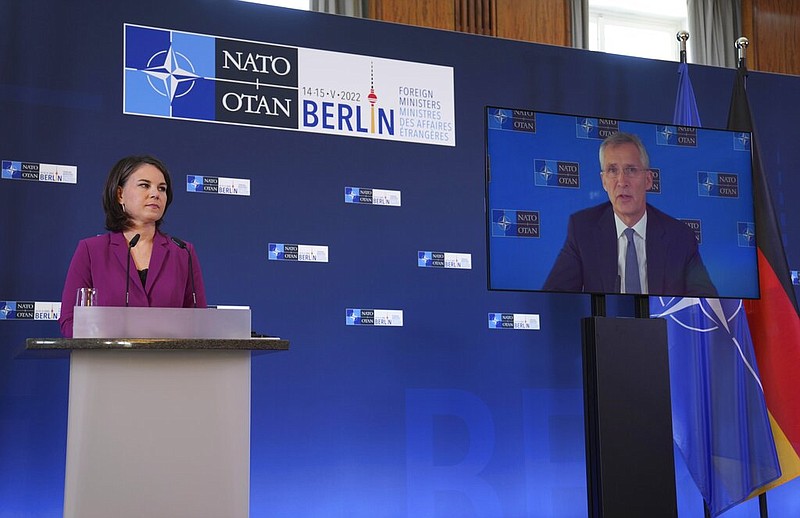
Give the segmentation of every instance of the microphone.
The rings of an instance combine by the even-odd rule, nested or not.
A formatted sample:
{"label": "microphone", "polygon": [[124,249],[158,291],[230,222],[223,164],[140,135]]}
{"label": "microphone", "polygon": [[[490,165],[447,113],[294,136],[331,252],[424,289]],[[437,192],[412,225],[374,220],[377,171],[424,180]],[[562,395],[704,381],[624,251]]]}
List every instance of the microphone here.
{"label": "microphone", "polygon": [[196,295],[195,284],[193,272],[193,264],[191,254],[185,242],[175,236],[171,236],[170,238],[172,242],[178,246],[178,247],[187,251],[188,256],[189,274],[191,282],[193,302],[195,308],[197,308]]}
{"label": "microphone", "polygon": [[136,233],[131,239],[128,245],[127,254],[126,277],[126,307],[130,306],[129,305],[129,286],[130,278],[129,274],[130,272],[131,254],[131,250],[138,242],[140,238],[140,234]]}

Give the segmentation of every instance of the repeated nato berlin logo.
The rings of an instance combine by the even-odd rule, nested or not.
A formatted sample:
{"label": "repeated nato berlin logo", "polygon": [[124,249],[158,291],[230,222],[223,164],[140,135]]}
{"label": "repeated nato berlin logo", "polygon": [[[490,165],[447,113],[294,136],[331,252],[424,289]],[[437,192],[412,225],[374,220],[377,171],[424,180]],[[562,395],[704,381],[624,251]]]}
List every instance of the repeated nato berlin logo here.
{"label": "repeated nato berlin logo", "polygon": [[540,233],[540,220],[538,211],[503,209],[492,209],[492,237],[499,237],[539,238]]}
{"label": "repeated nato berlin logo", "polygon": [[576,117],[576,137],[583,139],[603,140],[609,136],[619,131],[619,124],[617,120],[604,118]]}
{"label": "repeated nato berlin logo", "polygon": [[128,114],[272,127],[297,128],[298,115],[297,68],[297,48],[289,47],[137,26],[125,24],[125,71],[124,112]]}
{"label": "repeated nato berlin logo", "polygon": [[268,259],[276,261],[324,262],[328,262],[328,246],[320,245],[289,244],[279,243],[269,243],[268,248]]}
{"label": "repeated nato berlin logo", "polygon": [[437,252],[439,251],[418,251],[418,267],[429,268],[467,269],[471,269],[471,254],[467,253]]}
{"label": "repeated nato berlin logo", "polygon": [[344,193],[345,203],[352,204],[361,204],[391,206],[401,206],[401,191],[395,190],[378,189],[359,187],[351,187],[347,186]]}
{"label": "repeated nato berlin logo", "polygon": [[491,329],[509,329],[532,330],[540,330],[539,314],[500,313],[488,313],[488,327]]}
{"label": "repeated nato berlin logo", "polygon": [[193,175],[187,175],[187,192],[200,192],[246,196],[250,196],[250,179],[244,179],[206,176]]}
{"label": "repeated nato berlin logo", "polygon": [[23,180],[58,183],[66,183],[77,184],[77,166],[72,166],[25,162],[9,160],[2,160],[2,179]]}
{"label": "repeated nato berlin logo", "polygon": [[580,168],[577,162],[564,161],[558,160],[534,159],[534,183],[538,186],[556,187],[580,189]]}
{"label": "repeated nato berlin logo", "polygon": [[756,247],[756,239],[755,224],[752,222],[737,222],[738,247]]}
{"label": "repeated nato berlin logo", "polygon": [[691,127],[660,125],[656,126],[656,144],[662,146],[670,146],[697,147],[698,140],[697,137],[697,128]]}
{"label": "repeated nato berlin logo", "polygon": [[698,195],[704,197],[729,198],[739,198],[739,192],[738,175],[733,173],[712,172],[698,171]]}
{"label": "repeated nato berlin logo", "polygon": [[352,308],[346,308],[346,325],[351,326],[386,326],[399,327],[403,326],[403,310],[374,309]]}
{"label": "repeated nato berlin logo", "polygon": [[0,320],[56,320],[60,317],[61,302],[14,301],[0,301]]}
{"label": "repeated nato berlin logo", "polygon": [[524,110],[504,109],[498,108],[490,111],[487,120],[489,130],[490,129],[517,131],[532,133],[536,133],[536,112]]}

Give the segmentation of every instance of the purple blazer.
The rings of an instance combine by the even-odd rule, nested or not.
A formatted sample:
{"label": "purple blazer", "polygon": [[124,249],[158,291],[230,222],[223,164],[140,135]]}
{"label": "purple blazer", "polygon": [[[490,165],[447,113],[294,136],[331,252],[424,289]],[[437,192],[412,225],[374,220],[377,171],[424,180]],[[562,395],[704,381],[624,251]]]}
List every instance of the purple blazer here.
{"label": "purple blazer", "polygon": [[[93,287],[98,289],[98,306],[125,306],[126,286],[126,266],[128,258],[127,242],[121,232],[111,232],[106,234],[81,240],[78,245],[70,264],[62,294],[62,306],[59,320],[62,336],[71,337],[73,332],[73,316],[77,290],[82,287]],[[180,248],[165,235],[157,231],[154,237],[153,248],[145,286],[143,286],[134,263],[131,258],[129,289],[129,306],[140,307],[194,307],[188,261],[187,251]],[[195,289],[198,308],[205,308],[207,304],[200,265],[192,244],[186,243],[191,254]]]}

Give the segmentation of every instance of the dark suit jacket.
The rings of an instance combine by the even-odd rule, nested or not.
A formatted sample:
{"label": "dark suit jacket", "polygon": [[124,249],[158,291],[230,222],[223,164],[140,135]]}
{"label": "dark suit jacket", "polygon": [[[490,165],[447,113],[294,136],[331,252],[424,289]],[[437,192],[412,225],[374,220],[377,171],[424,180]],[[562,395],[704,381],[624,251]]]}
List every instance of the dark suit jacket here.
{"label": "dark suit jacket", "polygon": [[[570,216],[566,240],[544,285],[543,290],[599,293],[619,293],[617,237],[613,209],[610,201],[575,213]],[[715,297],[717,293],[699,254],[695,233],[683,223],[671,217],[648,204],[646,245],[648,293],[662,295]]]}
{"label": "dark suit jacket", "polygon": [[[78,288],[93,287],[98,289],[98,306],[125,306],[126,284],[126,266],[128,259],[127,241],[121,232],[112,232],[80,241],[70,264],[62,294],[61,314],[59,319],[62,335],[72,337],[74,307]],[[176,245],[164,234],[156,232],[145,286],[143,286],[135,266],[131,260],[129,291],[129,307],[193,307],[192,284],[190,278],[187,252]],[[187,242],[187,247],[191,252],[197,307],[204,309],[207,305],[200,265],[192,245]]]}

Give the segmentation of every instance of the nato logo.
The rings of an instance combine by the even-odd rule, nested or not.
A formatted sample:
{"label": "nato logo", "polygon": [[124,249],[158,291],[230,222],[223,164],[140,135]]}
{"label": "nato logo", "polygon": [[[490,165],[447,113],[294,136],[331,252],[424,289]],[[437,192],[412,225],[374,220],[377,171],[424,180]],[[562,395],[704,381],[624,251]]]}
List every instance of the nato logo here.
{"label": "nato logo", "polygon": [[792,270],[790,271],[791,281],[793,285],[800,285],[800,271],[796,270]]}
{"label": "nato logo", "polygon": [[737,227],[738,247],[756,247],[755,232],[755,226],[753,222],[737,222]]}
{"label": "nato logo", "polygon": [[536,113],[532,111],[522,110],[500,109],[493,109],[488,116],[488,129],[494,129],[520,131],[531,133],[536,133]]}
{"label": "nato logo", "polygon": [[681,219],[681,221],[694,231],[698,244],[702,244],[702,225],[701,220],[697,219]]}
{"label": "nato logo", "polygon": [[488,327],[491,329],[514,329],[514,315],[511,313],[488,313]]}
{"label": "nato logo", "polygon": [[21,162],[16,161],[12,161],[2,160],[2,179],[21,179]]}
{"label": "nato logo", "polygon": [[375,324],[375,311],[371,309],[356,309],[346,308],[346,325],[350,326],[373,325]]}
{"label": "nato logo", "polygon": [[368,188],[345,187],[345,203],[364,204],[373,204],[373,189]]}
{"label": "nato logo", "polygon": [[616,119],[580,117],[576,119],[576,138],[602,140],[619,131],[619,123]]}
{"label": "nato logo", "polygon": [[359,188],[349,187],[345,187],[345,203],[360,203],[359,196]]}
{"label": "nato logo", "polygon": [[294,244],[269,243],[268,250],[268,260],[293,261],[297,261],[299,249],[298,245]]}
{"label": "nato logo", "polygon": [[16,301],[0,301],[0,320],[16,319]]}
{"label": "nato logo", "polygon": [[739,193],[738,174],[698,171],[698,195],[702,197],[731,198],[739,198]]}
{"label": "nato logo", "polygon": [[659,168],[650,168],[653,176],[653,182],[651,188],[647,189],[647,193],[657,194],[661,194],[661,172]]}
{"label": "nato logo", "polygon": [[33,320],[35,315],[35,302],[25,301],[0,301],[0,319],[4,319],[8,320],[13,319],[20,319]]}
{"label": "nato logo", "polygon": [[752,138],[751,133],[745,132],[737,132],[734,136],[733,149],[739,151],[751,151],[751,142]]}
{"label": "nato logo", "polygon": [[658,125],[656,128],[656,144],[660,146],[672,146],[693,147],[697,147],[697,128],[678,126]]}
{"label": "nato logo", "polygon": [[31,180],[38,181],[39,177],[40,165],[37,163],[31,163],[16,161],[12,161],[2,160],[2,179],[10,179]]}
{"label": "nato logo", "polygon": [[[708,337],[707,333],[718,332],[723,333],[731,339],[730,344],[738,349],[738,344],[735,336],[736,330],[741,328],[736,321],[737,317],[744,318],[744,308],[741,300],[731,299],[716,299],[669,297],[653,297],[654,301],[650,303],[656,305],[650,317],[668,319],[679,325],[674,330],[677,338],[684,339],[688,341],[693,339],[691,335],[695,333],[701,333]],[[671,328],[670,333],[674,332]]]}
{"label": "nato logo", "polygon": [[192,175],[187,175],[187,192],[211,192],[215,193],[218,192],[219,184],[219,178],[215,177]]}
{"label": "nato logo", "polygon": [[271,127],[297,128],[297,48],[292,48],[125,24],[124,113],[128,114]]}
{"label": "nato logo", "polygon": [[538,238],[540,230],[540,220],[538,211],[529,211],[502,209],[492,209],[492,237],[519,237]]}
{"label": "nato logo", "polygon": [[445,268],[445,252],[422,251],[418,251],[418,267]]}
{"label": "nato logo", "polygon": [[534,181],[535,185],[540,186],[571,188],[577,189],[580,188],[580,168],[578,162],[571,162],[552,160],[538,159],[534,159]]}

